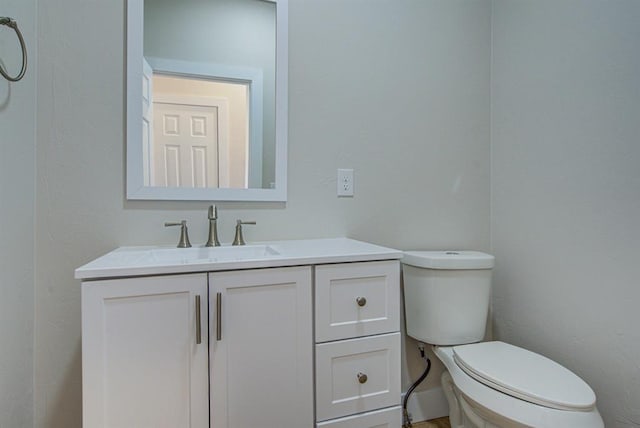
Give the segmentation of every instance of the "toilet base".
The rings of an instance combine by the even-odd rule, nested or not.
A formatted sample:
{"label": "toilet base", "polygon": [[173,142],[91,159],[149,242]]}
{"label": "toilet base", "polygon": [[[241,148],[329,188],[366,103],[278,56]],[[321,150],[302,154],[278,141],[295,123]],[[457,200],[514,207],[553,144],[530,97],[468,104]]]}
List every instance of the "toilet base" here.
{"label": "toilet base", "polygon": [[449,417],[451,428],[526,428],[527,426],[505,418],[480,406],[467,397],[457,389],[449,372],[445,370],[441,377],[441,383],[447,400],[449,405]]}

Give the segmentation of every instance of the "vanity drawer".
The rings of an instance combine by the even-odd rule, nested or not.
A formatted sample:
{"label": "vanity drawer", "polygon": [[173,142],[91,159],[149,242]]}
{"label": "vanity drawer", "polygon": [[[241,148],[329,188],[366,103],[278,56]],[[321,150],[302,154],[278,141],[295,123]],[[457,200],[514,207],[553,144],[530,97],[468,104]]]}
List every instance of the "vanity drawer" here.
{"label": "vanity drawer", "polygon": [[316,425],[317,428],[397,428],[401,426],[402,422],[402,411],[400,406],[384,409],[346,417],[338,419],[322,422]]}
{"label": "vanity drawer", "polygon": [[322,342],[398,331],[400,326],[399,316],[400,307],[399,264],[397,260],[387,261],[355,263],[316,266],[315,301],[316,342]]}
{"label": "vanity drawer", "polygon": [[320,421],[397,405],[400,403],[400,332],[347,340],[316,345],[316,402],[317,420]]}

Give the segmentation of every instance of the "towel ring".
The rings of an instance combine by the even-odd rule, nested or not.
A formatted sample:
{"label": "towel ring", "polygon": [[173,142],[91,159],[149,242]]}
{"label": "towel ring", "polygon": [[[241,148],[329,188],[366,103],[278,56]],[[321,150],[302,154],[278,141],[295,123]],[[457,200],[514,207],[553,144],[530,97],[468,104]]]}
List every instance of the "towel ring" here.
{"label": "towel ring", "polygon": [[0,74],[8,80],[12,82],[16,82],[20,80],[24,77],[27,67],[27,54],[25,42],[21,33],[15,20],[9,17],[0,17],[0,25],[4,25],[14,29],[18,37],[21,46],[22,52],[22,68],[19,74],[15,77],[10,77],[0,64]]}

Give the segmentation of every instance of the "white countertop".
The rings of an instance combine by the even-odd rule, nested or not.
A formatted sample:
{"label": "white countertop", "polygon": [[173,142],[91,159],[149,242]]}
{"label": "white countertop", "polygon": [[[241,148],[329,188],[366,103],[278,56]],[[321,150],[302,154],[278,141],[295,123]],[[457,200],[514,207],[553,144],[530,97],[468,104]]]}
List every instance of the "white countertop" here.
{"label": "white countertop", "polygon": [[185,249],[178,249],[168,246],[122,247],[108,253],[82,266],[75,270],[75,278],[84,280],[134,276],[197,272],[305,265],[399,259],[404,255],[401,251],[347,238],[292,240],[283,241],[257,242],[242,248],[225,246],[212,248],[196,247]]}

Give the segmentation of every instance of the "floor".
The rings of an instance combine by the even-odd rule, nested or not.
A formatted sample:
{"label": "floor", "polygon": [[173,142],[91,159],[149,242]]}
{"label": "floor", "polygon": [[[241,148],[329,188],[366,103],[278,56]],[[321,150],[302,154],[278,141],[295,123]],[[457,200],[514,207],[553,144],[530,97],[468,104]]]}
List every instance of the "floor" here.
{"label": "floor", "polygon": [[444,417],[440,418],[427,421],[419,422],[412,424],[412,428],[451,428],[448,417]]}

